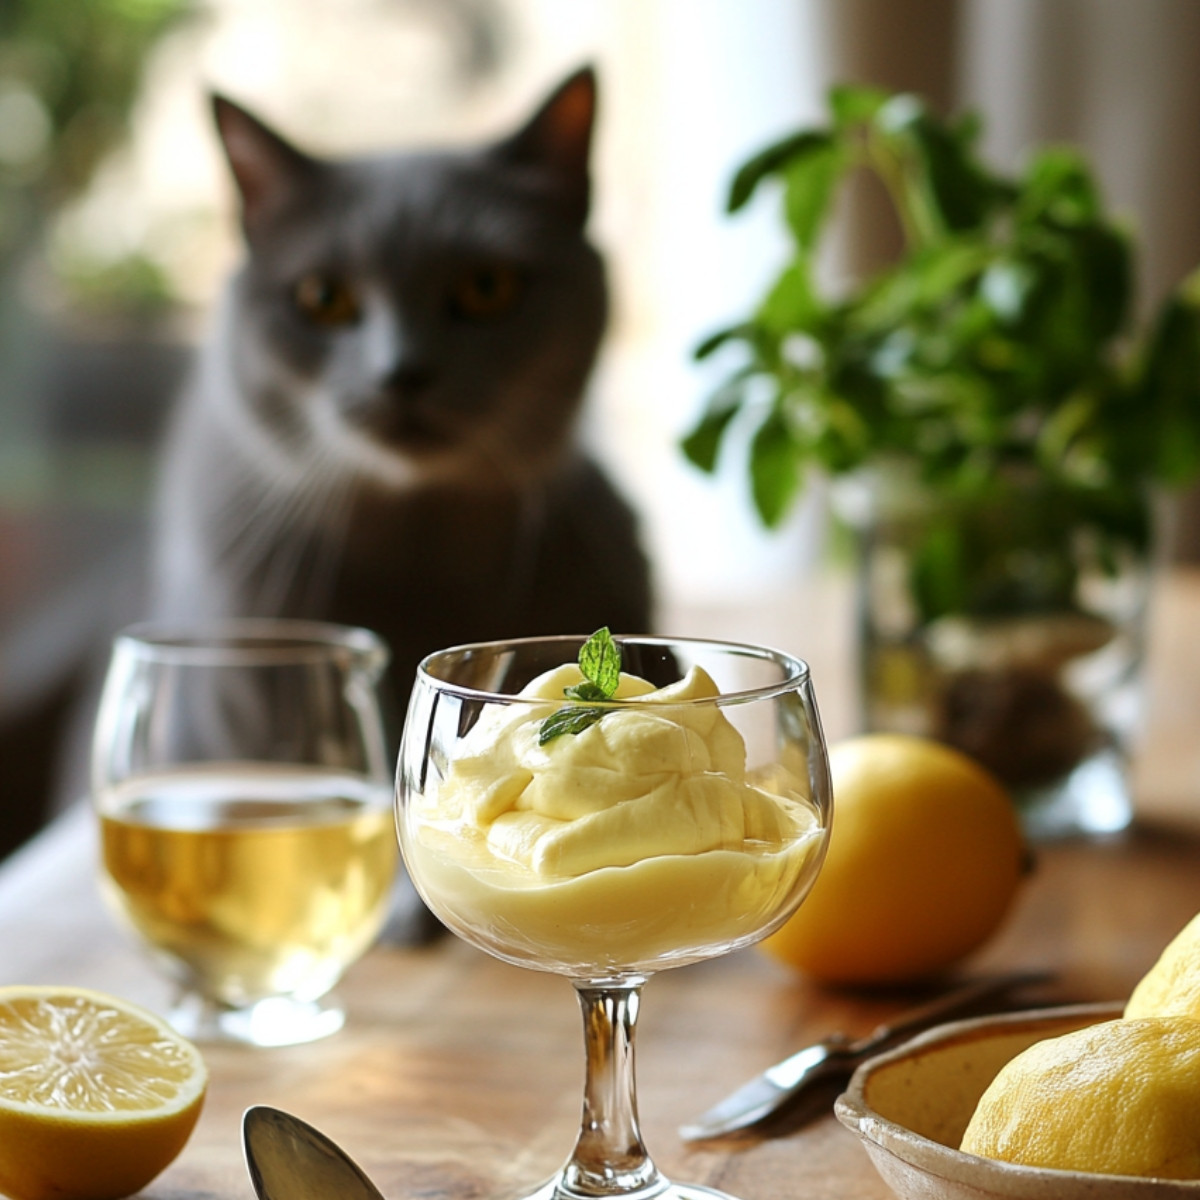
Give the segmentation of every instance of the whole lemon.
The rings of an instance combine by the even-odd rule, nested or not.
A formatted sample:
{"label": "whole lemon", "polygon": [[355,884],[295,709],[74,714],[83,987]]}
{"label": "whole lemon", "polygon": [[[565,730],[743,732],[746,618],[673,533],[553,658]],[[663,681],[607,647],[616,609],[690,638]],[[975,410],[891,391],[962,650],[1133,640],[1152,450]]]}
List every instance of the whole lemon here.
{"label": "whole lemon", "polygon": [[830,750],[834,814],[826,861],[808,897],[787,923],[761,944],[768,953],[823,982],[842,984],[890,983],[918,979],[950,965],[983,943],[998,928],[1018,888],[1025,854],[1018,820],[1008,794],[992,775],[961,752],[930,739],[894,734],[869,734],[838,742]]}
{"label": "whole lemon", "polygon": [[1155,964],[1139,982],[1130,996],[1124,1015],[1129,1018],[1176,1015],[1187,1016],[1200,1021],[1200,915],[1196,915],[1167,946]]}
{"label": "whole lemon", "polygon": [[1200,1022],[1184,1017],[1113,1020],[1035,1043],[1004,1066],[983,1094],[963,1136],[960,1148],[967,1153],[1038,1167],[1168,1179],[1200,1179]]}

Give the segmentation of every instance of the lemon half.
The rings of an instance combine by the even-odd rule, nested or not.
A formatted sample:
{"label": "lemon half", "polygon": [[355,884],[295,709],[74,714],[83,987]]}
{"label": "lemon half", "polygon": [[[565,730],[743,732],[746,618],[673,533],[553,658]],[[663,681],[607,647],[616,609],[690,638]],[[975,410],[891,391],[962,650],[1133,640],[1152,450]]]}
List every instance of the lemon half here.
{"label": "lemon half", "polygon": [[199,1051],[157,1016],[116,997],[77,987],[0,987],[0,1191],[14,1200],[116,1200],[140,1190],[178,1156],[197,1122],[207,1085],[207,1072]]}

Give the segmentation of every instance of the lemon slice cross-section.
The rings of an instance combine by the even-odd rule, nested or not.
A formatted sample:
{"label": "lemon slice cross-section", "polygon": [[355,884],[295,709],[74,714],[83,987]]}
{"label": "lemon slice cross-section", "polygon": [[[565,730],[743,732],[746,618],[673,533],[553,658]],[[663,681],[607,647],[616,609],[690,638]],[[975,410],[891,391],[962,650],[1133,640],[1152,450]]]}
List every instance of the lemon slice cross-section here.
{"label": "lemon slice cross-section", "polygon": [[157,1015],[114,996],[80,988],[13,986],[0,989],[0,1192],[14,1200],[116,1200],[140,1190],[178,1156],[197,1122],[207,1086],[207,1071],[199,1051]]}

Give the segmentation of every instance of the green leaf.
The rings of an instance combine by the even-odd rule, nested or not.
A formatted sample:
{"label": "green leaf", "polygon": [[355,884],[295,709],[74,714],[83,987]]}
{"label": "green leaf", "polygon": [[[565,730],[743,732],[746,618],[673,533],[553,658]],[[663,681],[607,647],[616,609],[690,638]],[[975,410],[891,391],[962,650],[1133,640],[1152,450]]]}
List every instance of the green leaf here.
{"label": "green leaf", "polygon": [[813,145],[786,165],[784,172],[785,189],[784,209],[787,222],[802,252],[811,253],[827,218],[833,193],[847,166],[846,156],[837,142],[829,140],[823,145]]}
{"label": "green leaf", "polygon": [[689,462],[711,476],[716,471],[716,463],[726,431],[737,412],[737,406],[732,406],[720,413],[705,413],[695,427],[679,444]]}
{"label": "green leaf", "polygon": [[912,566],[912,583],[923,619],[928,620],[947,613],[961,611],[967,602],[964,580],[966,572],[964,544],[960,530],[949,522],[932,523],[917,546]]}
{"label": "green leaf", "polygon": [[874,120],[878,112],[889,99],[889,94],[883,90],[861,85],[836,85],[829,91],[829,105],[836,126],[843,131],[855,125]]}
{"label": "green leaf", "polygon": [[1095,398],[1085,394],[1077,394],[1072,399],[1056,408],[1049,416],[1038,437],[1038,454],[1046,464],[1052,467],[1067,460],[1075,445],[1087,436],[1096,414]]}
{"label": "green leaf", "polygon": [[846,472],[861,463],[870,441],[870,431],[855,407],[836,396],[824,395],[822,408],[823,426],[819,429],[813,446],[823,465],[833,473]]}
{"label": "green leaf", "polygon": [[961,231],[979,228],[1003,194],[1003,189],[974,157],[971,147],[977,127],[969,122],[955,128],[934,118],[919,99],[910,95],[897,95],[878,111],[876,126],[917,180],[939,228],[944,231]]}
{"label": "green leaf", "polygon": [[917,309],[968,295],[979,277],[994,258],[995,250],[977,237],[954,236],[937,245],[918,249],[913,256],[910,264],[910,272],[915,284],[912,302]]}
{"label": "green leaf", "polygon": [[1181,486],[1190,483],[1200,472],[1200,310],[1189,292],[1190,281],[1164,304],[1147,351],[1139,393],[1138,432],[1153,438],[1154,476],[1168,485]]}
{"label": "green leaf", "polygon": [[1041,150],[1033,156],[1026,168],[1021,182],[1016,209],[1018,218],[1027,221],[1050,219],[1061,225],[1074,225],[1083,222],[1094,222],[1101,217],[1100,197],[1091,172],[1082,154],[1073,148],[1050,147]]}
{"label": "green leaf", "polygon": [[539,729],[538,744],[543,745],[560,736],[568,734],[577,735],[598,722],[605,715],[605,710],[601,708],[565,707],[557,711],[543,721]]}
{"label": "green leaf", "polygon": [[599,629],[589,637],[579,651],[578,662],[581,672],[602,694],[598,699],[607,699],[616,692],[620,678],[621,656],[607,626]]}
{"label": "green leaf", "polygon": [[750,446],[750,469],[752,497],[759,516],[768,528],[774,528],[780,524],[798,490],[801,479],[795,442],[782,412],[777,406],[757,429]]}
{"label": "green leaf", "polygon": [[1087,299],[1088,328],[1097,343],[1102,343],[1122,330],[1128,318],[1133,292],[1133,272],[1130,245],[1127,237],[1114,228],[1101,225],[1081,227],[1075,232],[1073,252],[1077,257],[1081,278],[1081,287]]}
{"label": "green leaf", "polygon": [[696,348],[693,352],[693,359],[701,361],[711,356],[717,349],[731,341],[737,340],[752,341],[755,328],[754,324],[750,322],[742,322],[735,325],[723,328],[707,336]]}
{"label": "green leaf", "polygon": [[816,332],[820,327],[826,310],[816,295],[807,262],[802,260],[791,263],[778,277],[765,299],[757,315],[760,323],[770,332],[778,336],[793,332]]}
{"label": "green leaf", "polygon": [[804,130],[790,135],[768,146],[743,164],[736,173],[731,184],[726,211],[733,213],[741,209],[750,199],[758,187],[767,177],[778,174],[786,167],[810,154],[825,150],[831,143],[830,134],[817,130]]}
{"label": "green leaf", "polygon": [[731,394],[724,388],[714,398],[714,402],[679,444],[686,458],[702,471],[711,474],[715,471],[720,447],[729,425],[741,407],[740,395]]}
{"label": "green leaf", "polygon": [[955,236],[939,243],[919,247],[894,268],[879,275],[864,288],[848,310],[848,322],[856,331],[869,328],[886,337],[894,329],[921,325],[925,338],[933,326],[944,327],[947,320],[972,296],[978,278],[995,252],[978,239]]}
{"label": "green leaf", "polygon": [[[585,678],[585,683],[564,687],[566,698],[599,704],[610,699],[619,686],[621,661],[620,652],[606,625],[595,631],[581,647],[578,656],[578,665]],[[584,707],[568,706],[558,710],[544,719],[539,729],[538,744],[543,745],[564,734],[578,735],[602,718],[607,710],[601,707]]]}

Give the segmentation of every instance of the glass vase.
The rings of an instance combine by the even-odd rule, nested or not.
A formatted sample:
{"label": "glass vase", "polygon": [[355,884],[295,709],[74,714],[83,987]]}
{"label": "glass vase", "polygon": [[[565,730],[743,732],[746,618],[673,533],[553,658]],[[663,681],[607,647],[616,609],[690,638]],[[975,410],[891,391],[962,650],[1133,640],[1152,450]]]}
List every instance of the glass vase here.
{"label": "glass vase", "polygon": [[882,470],[839,481],[834,505],[855,534],[861,716],[864,729],[933,736],[970,754],[1009,788],[1031,840],[1111,834],[1127,827],[1134,816],[1127,769],[1142,710],[1145,617],[1152,579],[1153,514],[1150,500],[1125,498],[1107,510],[1031,475],[1005,474],[970,492],[933,490],[903,470]]}

